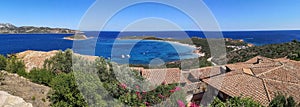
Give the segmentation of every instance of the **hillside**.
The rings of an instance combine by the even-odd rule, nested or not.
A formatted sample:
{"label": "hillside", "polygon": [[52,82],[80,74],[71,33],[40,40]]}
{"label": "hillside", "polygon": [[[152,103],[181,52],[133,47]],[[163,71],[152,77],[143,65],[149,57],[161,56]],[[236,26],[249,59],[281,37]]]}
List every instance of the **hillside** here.
{"label": "hillside", "polygon": [[42,27],[26,26],[24,26],[18,27],[12,24],[6,23],[0,23],[0,34],[16,34],[37,33],[61,33],[72,34],[77,32],[78,31],[64,28],[58,28]]}
{"label": "hillside", "polygon": [[[262,56],[270,58],[282,58],[286,57],[292,60],[300,61],[300,42],[294,40],[291,42],[280,44],[274,44],[261,46],[257,46],[239,50],[230,52],[227,53],[227,57],[228,63],[232,63],[243,62],[248,60],[256,56]],[[216,61],[219,59],[213,59]]]}

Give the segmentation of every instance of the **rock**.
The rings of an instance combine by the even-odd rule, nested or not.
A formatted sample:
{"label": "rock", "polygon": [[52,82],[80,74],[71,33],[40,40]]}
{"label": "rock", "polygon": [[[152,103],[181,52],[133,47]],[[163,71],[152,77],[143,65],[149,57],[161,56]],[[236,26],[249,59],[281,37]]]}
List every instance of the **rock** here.
{"label": "rock", "polygon": [[[26,71],[27,72],[31,72],[29,71],[33,69],[34,68],[43,68],[44,62],[45,60],[50,58],[56,55],[57,52],[60,52],[56,50],[47,52],[39,51],[35,51],[29,50],[27,51],[26,51],[19,53],[16,54],[17,58],[21,59],[21,61],[22,59],[25,65]],[[99,57],[95,56],[92,56],[76,54],[76,52],[74,55],[83,57],[85,59],[90,61],[94,61],[94,60]]]}
{"label": "rock", "polygon": [[8,94],[7,92],[1,91],[0,92],[0,106],[3,107],[33,107],[31,103],[29,103],[25,102],[22,98]]}
{"label": "rock", "polygon": [[27,50],[29,51],[25,51],[17,54],[16,55],[18,58],[23,60],[26,68],[26,70],[28,73],[31,69],[36,68],[42,68],[45,60],[54,56],[58,51],[53,51],[47,52],[37,51]]}
{"label": "rock", "polygon": [[[49,99],[47,99],[48,93],[50,91],[50,87],[45,86],[34,83],[33,84],[30,80],[23,78],[20,76],[4,71],[0,71],[0,73],[2,73],[6,74],[5,76],[5,80],[1,82],[6,83],[2,85],[0,85],[0,90],[8,93],[12,95],[17,96],[21,98],[28,103],[30,103],[35,107],[47,107],[51,104],[50,103]],[[2,97],[3,95],[7,95],[8,94],[4,94],[2,95],[0,92],[0,101],[4,102],[4,100],[8,100],[7,99],[7,97]],[[12,102],[12,100],[9,100],[5,102]],[[1,107],[5,107],[1,105],[3,103],[0,103],[0,106]],[[22,107],[23,107],[23,105],[19,106]],[[7,107],[11,107],[12,106],[7,106]],[[16,107],[18,107],[17,104]],[[35,100],[32,99],[34,98]]]}

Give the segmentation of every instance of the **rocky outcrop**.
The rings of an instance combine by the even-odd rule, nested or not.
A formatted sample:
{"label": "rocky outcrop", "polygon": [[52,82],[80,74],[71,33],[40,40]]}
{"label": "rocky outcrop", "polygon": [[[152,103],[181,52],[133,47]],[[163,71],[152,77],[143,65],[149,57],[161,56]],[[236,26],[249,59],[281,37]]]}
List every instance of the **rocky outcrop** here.
{"label": "rocky outcrop", "polygon": [[26,51],[16,54],[17,58],[18,58],[24,61],[25,67],[26,67],[26,71],[28,72],[34,68],[42,68],[45,60],[54,56],[58,51],[54,50],[56,51],[42,52],[44,51],[35,51],[30,50]]}
{"label": "rocky outcrop", "polygon": [[23,100],[24,99],[16,96],[14,96],[13,95],[6,93],[8,92],[0,91],[0,106],[3,107],[33,107],[31,103],[28,103]]}
{"label": "rocky outcrop", "polygon": [[9,34],[27,33],[62,33],[73,34],[77,32],[79,31],[63,28],[57,28],[41,27],[27,26],[17,27],[11,24],[7,23],[0,23],[0,33]]}
{"label": "rocky outcrop", "polygon": [[[27,73],[28,72],[34,68],[43,68],[44,62],[45,60],[50,58],[54,56],[58,52],[60,52],[56,50],[47,52],[39,51],[35,51],[29,50],[27,51],[26,51],[19,53],[16,54],[17,58],[21,59],[24,62]],[[97,57],[98,58],[97,56],[92,56],[76,54],[76,52],[74,55],[83,57],[85,59],[90,61],[94,61]]]}

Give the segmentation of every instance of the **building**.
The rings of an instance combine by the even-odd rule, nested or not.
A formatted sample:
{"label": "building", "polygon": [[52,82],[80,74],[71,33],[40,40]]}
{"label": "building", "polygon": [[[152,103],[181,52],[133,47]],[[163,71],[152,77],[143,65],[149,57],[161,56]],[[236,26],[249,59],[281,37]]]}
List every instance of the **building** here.
{"label": "building", "polygon": [[271,100],[275,97],[276,94],[281,93],[285,95],[294,97],[295,100],[299,102],[300,100],[300,96],[299,92],[300,86],[300,62],[290,60],[282,58],[283,59],[271,59],[259,56],[251,59],[243,63],[239,63],[226,65],[226,67],[229,72],[213,77],[207,78],[203,80],[206,84],[215,88],[220,91],[218,97],[222,99],[225,99],[236,96],[247,97],[259,102],[265,106],[269,104]]}
{"label": "building", "polygon": [[156,69],[131,68],[140,71],[141,75],[147,79],[153,84],[162,84],[163,82],[167,84],[178,83],[184,88],[188,95],[187,101],[198,102],[199,104],[208,87],[211,87],[219,91],[218,96],[221,100],[225,100],[232,97],[238,96],[250,98],[260,103],[265,106],[269,104],[272,99],[274,98],[277,93],[281,93],[287,96],[292,96],[296,101],[300,102],[300,96],[299,92],[300,86],[300,62],[289,60],[285,58],[277,59],[271,59],[259,56],[257,56],[245,62],[240,63],[230,64],[223,66],[205,67],[203,68],[193,69],[186,71],[182,71],[178,68]]}

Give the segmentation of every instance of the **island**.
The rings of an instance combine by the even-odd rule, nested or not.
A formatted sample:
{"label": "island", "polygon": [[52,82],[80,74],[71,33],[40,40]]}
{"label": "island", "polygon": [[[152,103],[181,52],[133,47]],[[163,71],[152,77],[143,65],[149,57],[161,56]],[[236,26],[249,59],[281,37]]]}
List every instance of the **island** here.
{"label": "island", "polygon": [[70,40],[74,40],[72,41],[77,40],[86,40],[92,38],[90,37],[91,38],[87,37],[84,33],[75,33],[74,35],[65,37],[62,39]]}

